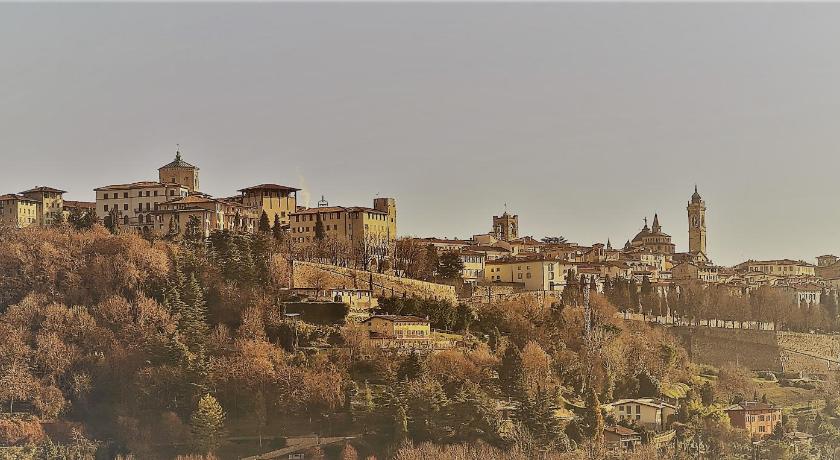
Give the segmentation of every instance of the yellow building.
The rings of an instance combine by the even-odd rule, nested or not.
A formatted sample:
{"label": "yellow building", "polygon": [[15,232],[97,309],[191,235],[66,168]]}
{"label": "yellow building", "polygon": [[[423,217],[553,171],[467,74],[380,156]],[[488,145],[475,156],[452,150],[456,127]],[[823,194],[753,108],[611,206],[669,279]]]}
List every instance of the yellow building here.
{"label": "yellow building", "polygon": [[194,231],[198,231],[200,236],[205,238],[209,236],[211,232],[218,230],[253,232],[258,218],[257,209],[234,202],[213,198],[198,194],[194,194],[158,204],[156,209],[153,213],[156,233],[161,236],[182,237],[188,234],[190,230],[190,222],[195,222],[198,226]]}
{"label": "yellow building", "polygon": [[39,186],[34,188],[21,192],[21,196],[34,200],[38,202],[38,225],[45,226],[49,226],[60,220],[63,214],[63,195],[65,191],[49,187]]}
{"label": "yellow building", "polygon": [[783,259],[779,260],[769,260],[763,261],[749,260],[740,264],[735,267],[739,272],[754,272],[785,277],[790,276],[815,276],[816,272],[814,265],[803,261],[799,261],[788,259]]}
{"label": "yellow building", "polygon": [[184,161],[181,157],[180,151],[176,151],[175,159],[171,162],[159,168],[159,183],[171,183],[178,184],[184,187],[191,193],[199,191],[199,168]]}
{"label": "yellow building", "polygon": [[323,228],[325,238],[333,238],[346,241],[354,247],[387,245],[396,240],[396,207],[394,198],[375,198],[373,208],[329,206],[324,201],[320,207],[299,210],[290,214],[290,228],[291,234],[295,241],[302,243],[316,241],[316,229],[320,224]]}
{"label": "yellow building", "polygon": [[112,223],[118,228],[125,230],[140,232],[149,232],[161,226],[163,222],[157,222],[154,213],[160,204],[166,201],[178,199],[185,197],[189,194],[189,188],[175,183],[163,183],[146,181],[126,184],[117,184],[96,188],[96,212],[99,219],[107,226]]}
{"label": "yellow building", "polygon": [[673,281],[688,281],[697,280],[709,283],[716,283],[720,281],[719,274],[719,270],[717,266],[710,265],[691,262],[683,262],[674,266],[671,271]]}
{"label": "yellow building", "polygon": [[485,264],[487,257],[484,253],[467,249],[464,249],[458,252],[463,263],[462,278],[465,282],[473,284],[484,279],[484,274]]}
{"label": "yellow building", "polygon": [[577,277],[577,267],[570,262],[548,259],[539,256],[535,257],[509,258],[489,261],[485,261],[484,279],[485,283],[511,283],[522,284],[525,290],[542,291],[558,291],[563,289],[568,271],[572,270]]}
{"label": "yellow building", "polygon": [[0,225],[9,227],[20,228],[39,225],[39,202],[33,199],[24,196],[13,194],[7,194],[5,195],[0,195]]}
{"label": "yellow building", "polygon": [[257,208],[259,214],[265,212],[269,218],[269,222],[273,225],[275,221],[275,216],[279,216],[282,226],[289,226],[290,215],[296,211],[297,207],[296,196],[297,188],[274,184],[262,184],[238,190],[242,195],[236,200],[247,206]]}
{"label": "yellow building", "polygon": [[374,315],[363,322],[369,332],[370,338],[385,338],[403,340],[429,340],[431,336],[430,322],[426,319],[414,316],[384,315]]}

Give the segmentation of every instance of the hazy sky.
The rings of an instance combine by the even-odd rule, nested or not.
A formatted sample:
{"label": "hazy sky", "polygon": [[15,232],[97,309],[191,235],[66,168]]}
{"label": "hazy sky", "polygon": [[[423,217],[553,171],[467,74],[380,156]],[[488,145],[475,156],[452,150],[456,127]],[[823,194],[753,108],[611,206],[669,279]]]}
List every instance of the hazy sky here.
{"label": "hazy sky", "polygon": [[584,244],[608,239],[619,245],[639,231],[643,217],[656,213],[681,252],[687,250],[686,204],[697,182],[708,205],[709,254],[717,263],[732,264],[748,258],[807,258],[840,250],[840,155],[840,5],[720,4],[356,4],[128,4],[118,5],[0,4],[0,193],[17,192],[38,184],[68,189],[68,199],[92,200],[94,186],[156,178],[157,168],[172,159],[178,142],[186,160],[200,166],[203,191],[225,196],[244,186],[270,182],[306,187],[313,205],[323,193],[331,204],[368,205],[376,194],[397,197],[400,234],[459,237],[489,231],[491,215],[502,213],[504,204],[519,215],[522,234],[563,236]]}

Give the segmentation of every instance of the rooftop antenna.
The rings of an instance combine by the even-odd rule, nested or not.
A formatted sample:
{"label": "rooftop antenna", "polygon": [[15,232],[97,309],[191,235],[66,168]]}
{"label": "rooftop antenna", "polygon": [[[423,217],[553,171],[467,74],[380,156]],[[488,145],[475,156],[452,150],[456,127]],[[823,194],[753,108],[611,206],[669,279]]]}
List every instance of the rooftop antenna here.
{"label": "rooftop antenna", "polygon": [[180,144],[176,143],[176,160],[180,160],[181,156],[180,151]]}
{"label": "rooftop antenna", "polygon": [[319,208],[328,206],[328,202],[325,199],[323,194],[317,204],[317,205]]}

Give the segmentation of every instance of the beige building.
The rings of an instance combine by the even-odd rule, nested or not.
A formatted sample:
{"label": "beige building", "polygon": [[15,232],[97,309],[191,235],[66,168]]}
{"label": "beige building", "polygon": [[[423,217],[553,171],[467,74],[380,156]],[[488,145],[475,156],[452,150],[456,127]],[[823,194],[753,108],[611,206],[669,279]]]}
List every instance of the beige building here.
{"label": "beige building", "polygon": [[162,228],[163,222],[155,219],[155,212],[160,204],[170,200],[176,200],[187,196],[190,190],[186,187],[175,183],[163,183],[147,181],[125,184],[117,184],[96,188],[96,212],[99,219],[107,226],[113,223],[117,228],[130,231],[147,232]]}
{"label": "beige building", "polygon": [[522,258],[509,258],[490,261],[485,262],[484,279],[485,283],[511,283],[522,284],[525,290],[542,291],[549,291],[562,290],[565,285],[565,281],[568,271],[572,270],[576,277],[577,267],[572,263],[540,257],[524,257]]}
{"label": "beige building", "polygon": [[65,191],[49,187],[39,186],[34,188],[21,192],[21,196],[34,200],[38,202],[38,219],[37,224],[41,226],[49,226],[60,220],[63,215],[63,195]]}
{"label": "beige building", "polygon": [[484,279],[484,275],[485,265],[487,257],[484,253],[467,249],[464,249],[458,252],[463,263],[462,278],[465,282],[473,284]]}
{"label": "beige building", "polygon": [[39,202],[35,200],[21,195],[10,194],[0,195],[0,225],[9,227],[20,228],[39,225]]}
{"label": "beige building", "polygon": [[735,269],[741,272],[754,272],[785,277],[792,276],[816,276],[815,266],[807,262],[788,259],[782,259],[780,260],[768,260],[764,261],[750,260],[737,265]]}
{"label": "beige building", "polygon": [[237,203],[213,198],[198,194],[194,194],[158,204],[155,210],[150,214],[154,216],[155,226],[154,230],[159,236],[182,237],[188,234],[190,230],[190,222],[197,223],[199,235],[206,238],[214,231],[230,231],[253,232],[258,218],[257,209]]}
{"label": "beige building", "polygon": [[690,281],[697,280],[709,283],[716,283],[720,281],[719,276],[719,271],[718,267],[711,265],[692,263],[694,262],[683,262],[672,267],[671,274],[673,281]]}
{"label": "beige building", "polygon": [[676,415],[677,409],[676,407],[663,401],[652,398],[636,398],[634,399],[624,399],[618,400],[612,403],[613,412],[619,421],[624,420],[630,421],[656,431],[661,431],[667,427],[670,419]]}
{"label": "beige building", "polygon": [[290,222],[290,215],[297,210],[297,192],[301,189],[275,184],[261,184],[256,186],[248,187],[238,191],[242,194],[236,201],[240,202],[244,205],[258,209],[258,217],[264,211],[267,215],[272,226],[275,221],[275,216],[279,216],[282,226],[288,226]]}
{"label": "beige building", "polygon": [[198,192],[200,188],[199,179],[199,168],[184,161],[181,157],[180,151],[176,151],[175,159],[171,162],[159,168],[159,183],[171,183],[178,184],[184,187],[191,193]]}
{"label": "beige building", "polygon": [[374,315],[363,322],[369,332],[370,338],[384,338],[402,340],[429,340],[431,336],[430,322],[426,319],[414,316],[384,315]]}
{"label": "beige building", "polygon": [[396,240],[396,207],[394,198],[375,198],[373,208],[359,207],[324,206],[299,210],[290,214],[290,230],[292,238],[299,243],[316,241],[316,230],[319,221],[323,227],[325,237],[338,239],[346,241],[355,247],[363,246],[382,246],[390,244]]}

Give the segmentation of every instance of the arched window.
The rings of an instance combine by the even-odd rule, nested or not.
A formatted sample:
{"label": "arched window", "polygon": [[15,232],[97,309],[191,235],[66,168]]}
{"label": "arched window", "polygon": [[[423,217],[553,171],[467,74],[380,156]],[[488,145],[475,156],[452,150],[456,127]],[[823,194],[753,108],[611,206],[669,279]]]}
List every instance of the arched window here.
{"label": "arched window", "polygon": [[146,221],[148,223],[153,223],[153,217],[150,213],[148,216],[147,214]]}
{"label": "arched window", "polygon": [[129,223],[129,218],[128,216],[124,216],[123,221],[124,225],[128,225]]}

